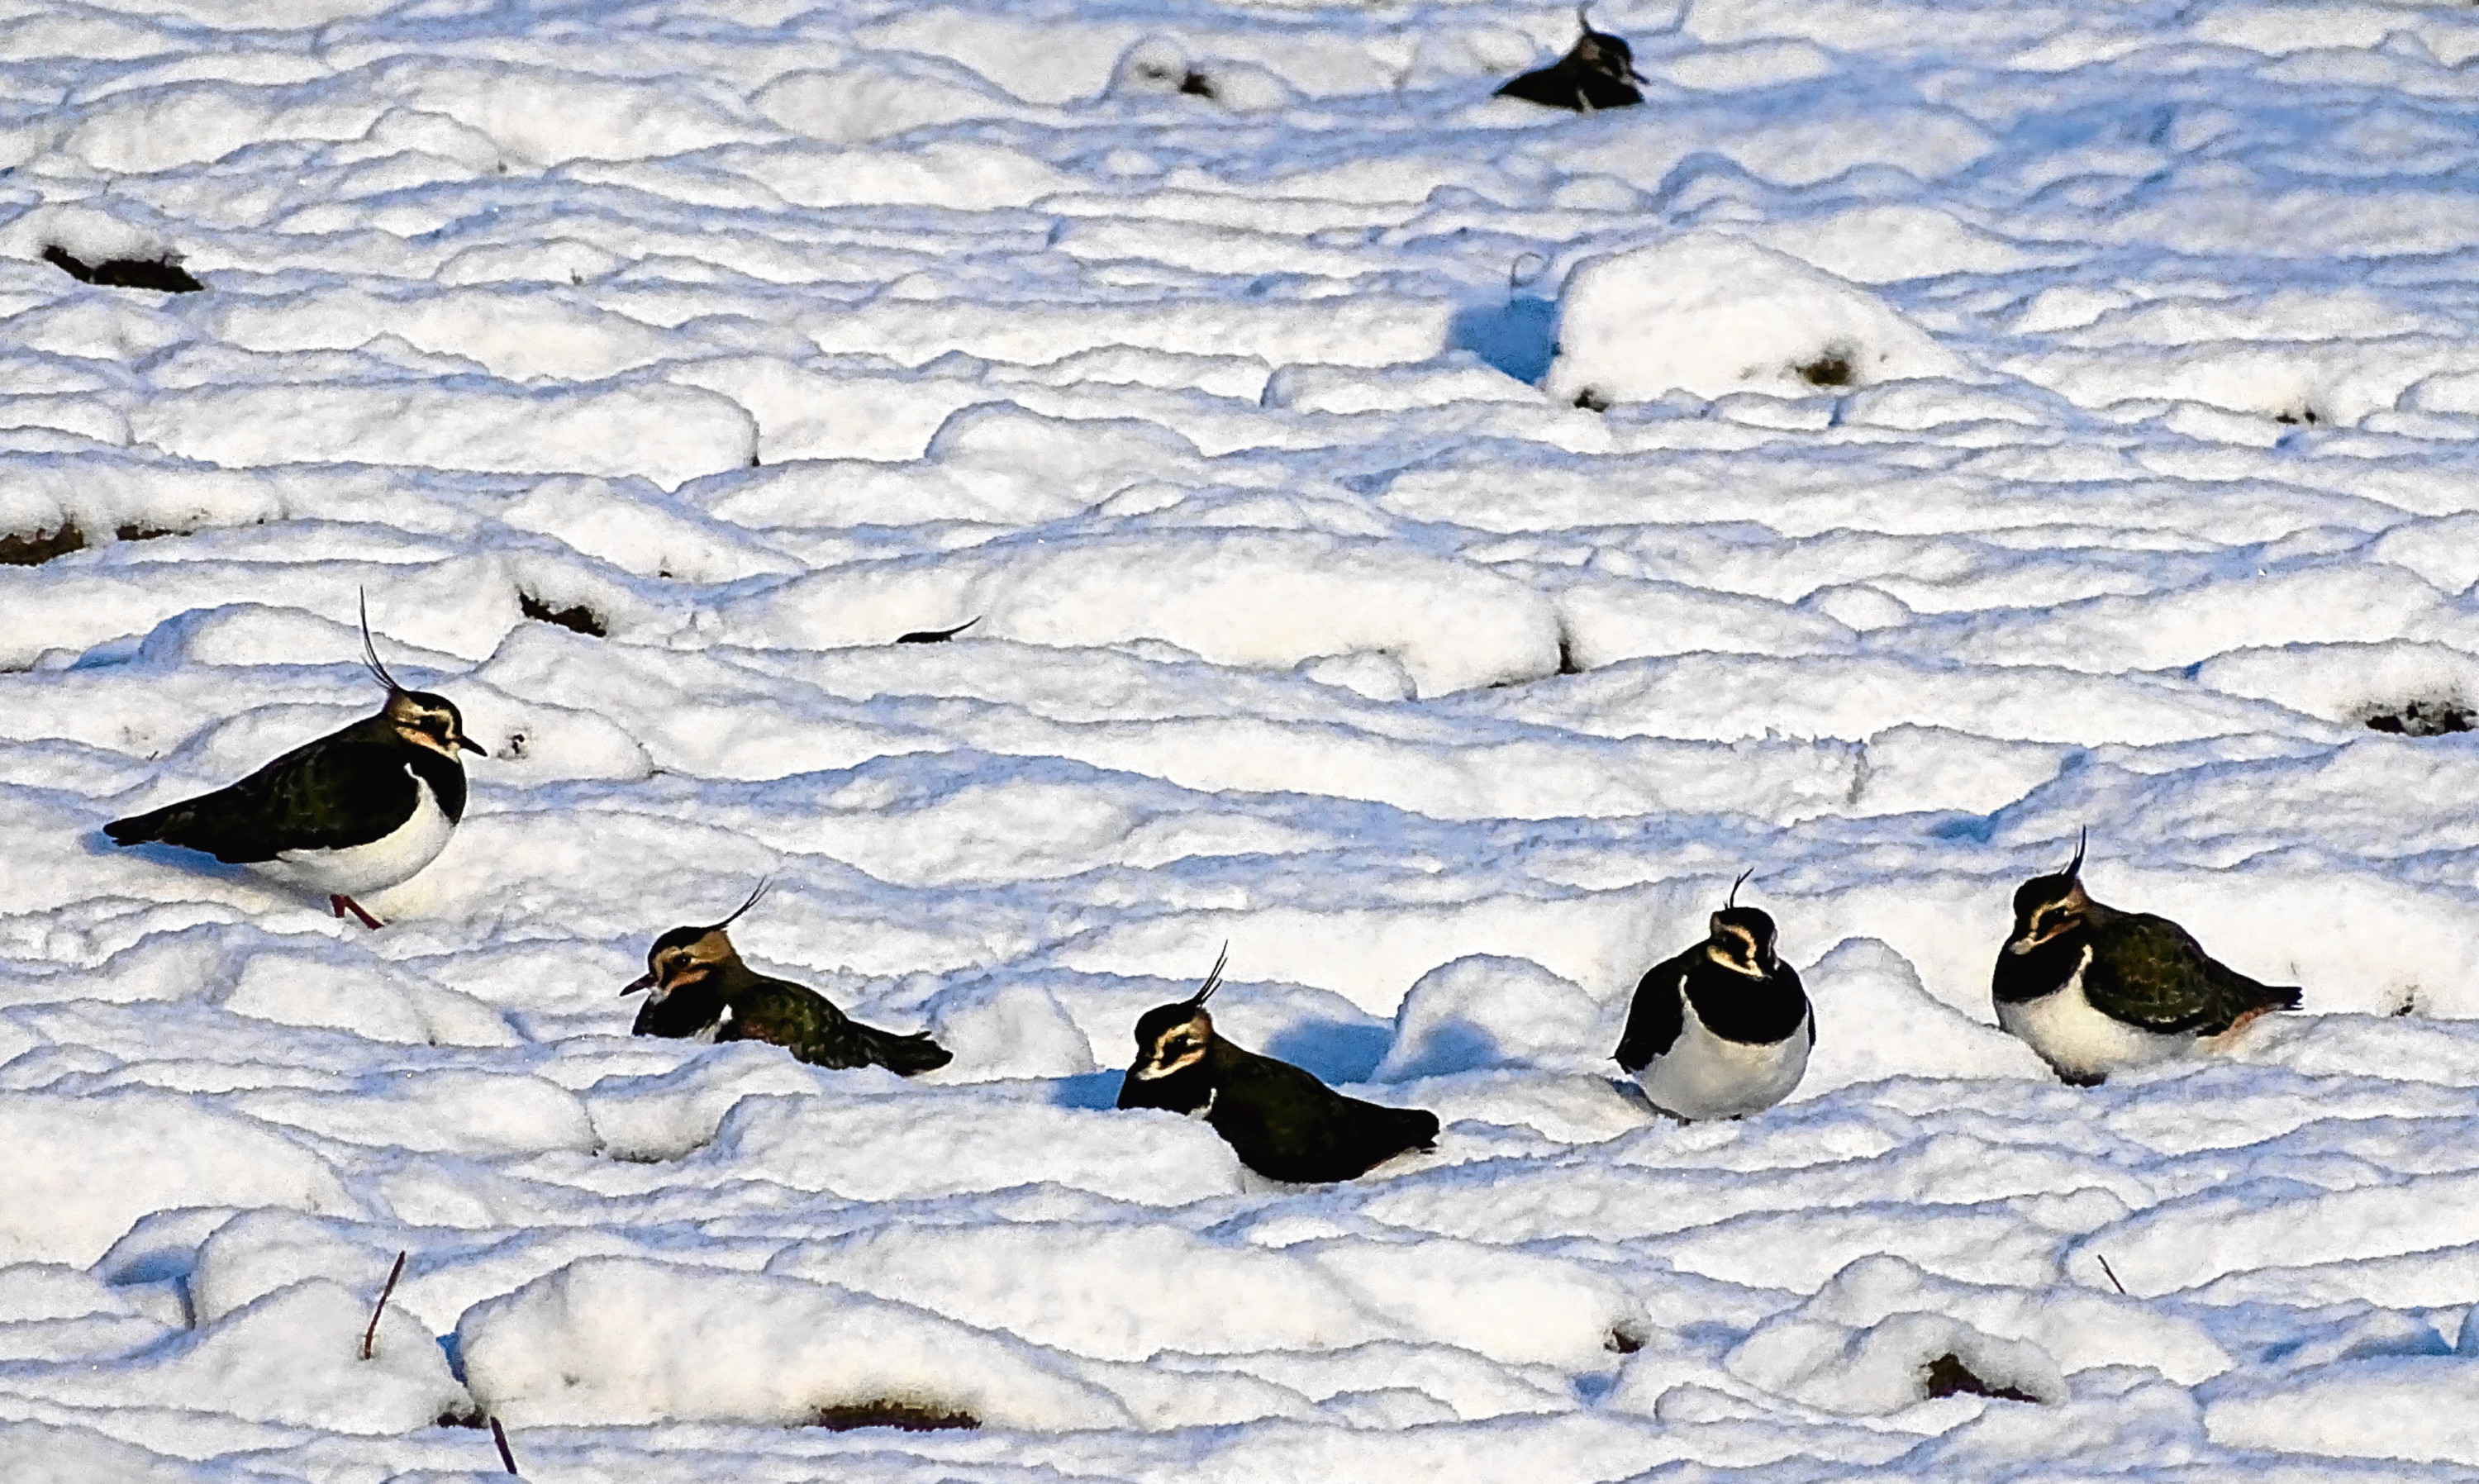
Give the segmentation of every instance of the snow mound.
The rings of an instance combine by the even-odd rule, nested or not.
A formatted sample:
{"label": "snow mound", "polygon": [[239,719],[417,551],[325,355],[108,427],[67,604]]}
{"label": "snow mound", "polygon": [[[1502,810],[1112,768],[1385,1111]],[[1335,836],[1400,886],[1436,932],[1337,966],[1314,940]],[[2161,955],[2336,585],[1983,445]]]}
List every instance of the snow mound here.
{"label": "snow mound", "polygon": [[175,1206],[267,1205],[329,1214],[351,1214],[357,1207],[328,1164],[306,1148],[260,1121],[175,1092],[123,1088],[96,1095],[71,1097],[40,1092],[0,1092],[0,1142],[20,1160],[12,1199],[0,1205],[0,1262],[51,1261],[84,1265],[95,1261],[142,1215]]}
{"label": "snow mound", "polygon": [[1838,944],[1802,975],[1817,1022],[1817,1041],[1796,1098],[1812,1098],[1852,1085],[1892,1076],[2051,1078],[2049,1070],[2022,1041],[1936,999],[1927,991],[1915,967],[1889,944],[1872,938],[1853,938]]}
{"label": "snow mound", "polygon": [[253,1420],[353,1434],[397,1434],[431,1425],[441,1415],[470,1411],[472,1399],[451,1374],[439,1345],[422,1325],[395,1308],[382,1315],[368,1362],[360,1356],[375,1292],[356,1292],[316,1278],[294,1283],[119,1365],[116,1376],[84,1366],[48,1367],[38,1378],[20,1373],[0,1383],[11,1390],[38,1378],[38,1392],[65,1401],[195,1410]]}
{"label": "snow mound", "polygon": [[1794,1317],[1774,1320],[1732,1351],[1725,1364],[1738,1378],[1828,1413],[1884,1417],[1930,1401],[1941,1362],[1957,1365],[1990,1394],[2016,1392],[2014,1399],[2056,1403],[2067,1395],[2063,1374],[2055,1359],[2036,1343],[1992,1336],[1946,1313],[1899,1312],[1860,1326],[1809,1322]]}
{"label": "snow mound", "polygon": [[894,1402],[943,1414],[963,1413],[989,1426],[1053,1431],[1129,1426],[1135,1420],[1115,1395],[1023,1343],[970,1328],[916,1308],[793,1278],[605,1257],[574,1263],[466,1313],[455,1332],[473,1397],[485,1410],[521,1424],[723,1420],[779,1425],[815,1423],[823,1409]]}
{"label": "snow mound", "polygon": [[1799,396],[1915,377],[1963,377],[1966,364],[1876,296],[1782,252],[1716,233],[1694,233],[1666,243],[1586,259],[1572,269],[1559,297],[1558,349],[1544,385],[1559,400],[1597,405],[1652,400],[1673,390],[1712,397],[1746,392]]}
{"label": "snow mound", "polygon": [[1098,1070],[1093,1045],[1054,995],[1034,984],[1020,982],[968,986],[942,993],[930,1009],[932,1036],[957,1059],[939,1074],[946,1081],[1080,1076]]}
{"label": "snow mound", "polygon": [[[1293,1254],[1218,1241],[1169,1228],[1026,1222],[996,1227],[883,1229],[789,1249],[770,1264],[768,1271],[840,1285],[942,1314],[977,1327],[1006,1330],[1040,1344],[1104,1360],[1141,1361],[1167,1351],[1201,1354],[1347,1345],[1398,1335],[1392,1324],[1359,1301],[1350,1286]],[[1037,1284],[1022,1281],[1028,1271],[1042,1274]]]}
{"label": "snow mound", "polygon": [[1558,618],[1545,594],[1472,564],[1432,555],[1393,543],[1303,531],[1165,532],[1139,539],[1102,537],[1002,541],[936,557],[854,563],[804,577],[721,611],[728,635],[751,644],[819,646],[881,643],[905,630],[946,627],[980,614],[971,635],[1056,647],[1096,646],[1157,638],[1219,664],[1287,668],[1317,656],[1381,652],[1401,662],[1423,697],[1553,675],[1560,668]]}
{"label": "snow mound", "polygon": [[1474,954],[1439,966],[1416,981],[1395,1011],[1393,1038],[1371,1079],[1388,1083],[1501,1065],[1591,1071],[1603,1069],[1607,1055],[1600,1047],[1606,1016],[1603,1007],[1577,985],[1527,959]]}
{"label": "snow mound", "polygon": [[[968,1118],[924,1122],[925,1104],[947,1094],[908,1090],[884,1096],[747,1096],[727,1114],[713,1140],[691,1161],[856,1200],[885,1201],[1052,1184],[1142,1205],[1175,1206],[1239,1190],[1240,1166],[1227,1145],[1209,1127],[1166,1114],[1086,1111],[1027,1104],[970,1103]],[[891,1074],[874,1071],[863,1075],[893,1081]],[[935,1139],[935,1157],[923,1142]]]}

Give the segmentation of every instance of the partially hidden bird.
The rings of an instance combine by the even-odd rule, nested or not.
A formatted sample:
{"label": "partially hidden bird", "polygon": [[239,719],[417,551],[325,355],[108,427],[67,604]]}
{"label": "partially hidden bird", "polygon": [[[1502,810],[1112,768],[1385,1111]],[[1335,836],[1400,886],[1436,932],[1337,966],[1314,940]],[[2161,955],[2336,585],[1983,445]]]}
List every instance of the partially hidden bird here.
{"label": "partially hidden bird", "polygon": [[879,1065],[907,1077],[946,1065],[953,1057],[925,1032],[899,1036],[853,1020],[823,996],[800,985],[756,972],[742,960],[725,930],[765,896],[769,883],[761,882],[743,904],[722,921],[706,926],[680,926],[659,935],[647,954],[648,972],[622,988],[622,996],[652,990],[651,998],[637,1015],[632,1034],[685,1038],[714,1028],[717,1041],[756,1040],[783,1047],[801,1062],[834,1070]]}
{"label": "partially hidden bird", "polygon": [[1654,1107],[1688,1121],[1744,1116],[1776,1106],[1799,1085],[1815,1042],[1814,1014],[1798,973],[1776,956],[1776,928],[1769,913],[1734,904],[1744,874],[1733,884],[1725,907],[1710,915],[1707,938],[1648,971],[1638,984],[1615,1061],[1635,1078]]}
{"label": "partially hidden bird", "polygon": [[400,884],[422,871],[445,849],[467,806],[467,781],[460,754],[486,751],[465,734],[458,707],[442,696],[403,688],[385,668],[371,637],[366,601],[361,616],[364,665],[389,692],[378,713],[294,749],[226,788],[104,825],[104,833],[120,847],[158,842],[205,853],[223,862],[245,864],[281,883],[324,893],[336,918],[350,913],[372,931],[384,924],[354,899]]}
{"label": "partially hidden bird", "polygon": [[1212,1126],[1249,1169],[1273,1180],[1303,1184],[1347,1181],[1398,1155],[1433,1146],[1441,1125],[1434,1113],[1369,1103],[1339,1094],[1303,1068],[1244,1049],[1217,1034],[1206,1006],[1220,985],[1228,959],[1227,947],[1199,989],[1185,1000],[1147,1011],[1135,1026],[1137,1060],[1125,1075],[1116,1102],[1120,1110],[1153,1109],[1200,1117]]}
{"label": "partially hidden bird", "polygon": [[2213,959],[2182,925],[2159,915],[2126,911],[2093,901],[2079,881],[2087,840],[2082,839],[2065,870],[2026,881],[2014,893],[2012,933],[1997,957],[1991,988],[2000,1026],[2031,1046],[2064,1083],[2096,1086],[2111,1073],[2186,1056],[2268,1011],[2295,1009],[2302,998],[2299,987],[2266,985]]}
{"label": "partially hidden bird", "polygon": [[1631,47],[1623,38],[1594,30],[1585,6],[1579,6],[1576,13],[1581,34],[1574,45],[1555,64],[1521,74],[1499,87],[1495,95],[1587,114],[1642,104],[1644,98],[1637,85],[1646,81],[1633,65]]}

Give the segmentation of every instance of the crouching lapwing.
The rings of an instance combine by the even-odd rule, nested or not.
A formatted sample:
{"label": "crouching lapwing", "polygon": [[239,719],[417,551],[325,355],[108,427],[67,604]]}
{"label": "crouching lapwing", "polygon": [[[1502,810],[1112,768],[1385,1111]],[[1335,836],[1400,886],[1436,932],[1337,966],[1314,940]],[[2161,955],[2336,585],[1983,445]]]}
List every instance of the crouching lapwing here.
{"label": "crouching lapwing", "polygon": [[1244,1049],[1216,1034],[1206,1005],[1219,986],[1228,948],[1201,986],[1188,999],[1146,1011],[1136,1026],[1137,1060],[1125,1076],[1116,1103],[1119,1110],[1155,1109],[1204,1118],[1251,1170],[1272,1179],[1295,1184],[1348,1180],[1401,1153],[1432,1147],[1441,1124],[1432,1113],[1370,1104],[1337,1093],[1302,1068]]}
{"label": "crouching lapwing", "polygon": [[732,914],[713,925],[677,927],[658,936],[647,954],[648,972],[621,989],[623,997],[649,989],[652,996],[637,1016],[632,1034],[684,1038],[714,1028],[717,1041],[758,1040],[786,1048],[800,1062],[834,1070],[878,1065],[907,1077],[947,1065],[953,1056],[925,1034],[896,1035],[854,1021],[821,995],[802,985],[756,972],[740,959],[725,930],[766,893],[763,882]]}
{"label": "crouching lapwing", "polygon": [[1584,5],[1576,10],[1581,35],[1570,51],[1556,63],[1522,74],[1499,87],[1495,95],[1587,114],[1641,104],[1644,98],[1636,85],[1646,81],[1634,68],[1630,44],[1617,36],[1593,30]]}

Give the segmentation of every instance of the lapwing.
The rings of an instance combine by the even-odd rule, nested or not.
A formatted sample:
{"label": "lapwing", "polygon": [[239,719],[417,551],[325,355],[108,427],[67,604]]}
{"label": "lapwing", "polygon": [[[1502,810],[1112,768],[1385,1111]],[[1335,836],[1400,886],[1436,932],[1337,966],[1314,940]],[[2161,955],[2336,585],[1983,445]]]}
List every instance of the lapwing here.
{"label": "lapwing", "polygon": [[1654,1107],[1687,1121],[1744,1116],[1776,1106],[1799,1085],[1815,1041],[1814,1014],[1797,972],[1776,955],[1776,923],[1762,910],[1734,905],[1743,874],[1708,923],[1708,938],[1648,971],[1639,982],[1615,1059],[1639,1084]]}
{"label": "lapwing", "polygon": [[1498,88],[1494,94],[1585,114],[1642,104],[1643,97],[1636,85],[1647,81],[1634,69],[1630,45],[1619,37],[1592,29],[1585,5],[1576,10],[1581,35],[1572,49],[1555,64],[1521,75]]}
{"label": "lapwing", "polygon": [[2262,984],[2212,959],[2181,925],[2158,915],[2119,910],[2090,899],[2079,880],[2086,844],[2082,838],[2065,871],[2028,880],[2014,893],[2012,933],[1997,959],[1991,988],[2000,1026],[2031,1046],[2066,1084],[2096,1086],[2115,1071],[2156,1063],[2192,1053],[2205,1040],[2225,1035],[2268,1011],[2297,1008],[2301,989]]}
{"label": "lapwing", "polygon": [[768,883],[762,882],[740,907],[717,924],[677,927],[658,937],[648,952],[648,972],[621,989],[622,997],[651,988],[653,997],[638,1015],[632,1034],[680,1037],[695,1036],[713,1025],[717,1041],[758,1040],[786,1048],[798,1061],[833,1070],[878,1065],[907,1077],[947,1065],[953,1056],[925,1034],[896,1035],[856,1022],[812,989],[752,970],[737,954],[725,930],[764,897]]}
{"label": "lapwing", "polygon": [[423,869],[444,850],[467,805],[467,780],[459,753],[485,751],[465,734],[457,706],[440,695],[404,689],[386,670],[371,640],[365,602],[361,622],[365,666],[388,690],[379,712],[286,754],[236,783],[205,795],[105,825],[104,832],[118,846],[159,842],[202,852],[225,862],[246,864],[278,881],[324,893],[336,918],[350,913],[372,931],[384,925],[354,899],[402,883]]}
{"label": "lapwing", "polygon": [[1137,1060],[1124,1078],[1116,1103],[1119,1110],[1156,1109],[1203,1118],[1230,1144],[1245,1166],[1272,1180],[1303,1184],[1348,1180],[1399,1154],[1432,1146],[1441,1125],[1432,1113],[1376,1105],[1338,1094],[1302,1068],[1244,1049],[1218,1036],[1205,1006],[1219,986],[1228,946],[1200,988],[1186,1000],[1147,1011],[1136,1026]]}

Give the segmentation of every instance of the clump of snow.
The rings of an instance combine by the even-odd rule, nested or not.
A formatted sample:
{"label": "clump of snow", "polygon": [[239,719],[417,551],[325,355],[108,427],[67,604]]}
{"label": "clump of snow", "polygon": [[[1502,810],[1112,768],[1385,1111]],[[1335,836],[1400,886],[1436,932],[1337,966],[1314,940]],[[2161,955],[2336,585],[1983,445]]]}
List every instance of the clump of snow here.
{"label": "clump of snow", "polygon": [[[980,1133],[933,1163],[919,1159],[914,1144],[921,1109],[917,1099],[889,1091],[875,1095],[746,1097],[736,1104],[697,1159],[793,1187],[860,1200],[908,1199],[1024,1185],[1052,1184],[1138,1204],[1170,1206],[1237,1190],[1240,1179],[1237,1159],[1210,1127],[1163,1114],[1121,1114],[1025,1104],[981,1105],[974,1112]],[[843,1075],[862,1087],[896,1082],[893,1074],[872,1069]]]}
{"label": "clump of snow", "polygon": [[1990,1394],[2013,1391],[2019,1399],[2051,1402],[2063,1400],[2067,1390],[2057,1360],[2035,1343],[1994,1337],[1944,1312],[1904,1311],[1860,1326],[1802,1323],[1796,1319],[1775,1320],[1733,1351],[1727,1363],[1738,1377],[1823,1411],[1864,1416],[1895,1414],[1930,1401],[1941,1362],[1957,1367]]}
{"label": "clump of snow", "polygon": [[0,1091],[0,1140],[21,1160],[13,1199],[0,1205],[0,1262],[93,1262],[142,1215],[171,1207],[232,1204],[279,1206],[320,1213],[349,1214],[357,1205],[329,1164],[300,1141],[255,1118],[210,1106],[178,1092],[126,1087],[78,1098],[51,1092]]}
{"label": "clump of snow", "polygon": [[1606,1064],[1605,1032],[1610,1013],[1579,985],[1526,959],[1474,954],[1439,966],[1412,985],[1396,1012],[1393,1038],[1371,1079],[1391,1082],[1496,1066],[1527,1066],[1563,1070],[1597,1070]]}
{"label": "clump of snow", "polygon": [[469,1386],[478,1406],[518,1424],[724,1420],[788,1425],[813,1423],[823,1408],[890,1402],[971,1417],[993,1426],[1051,1431],[1129,1426],[1133,1418],[1116,1396],[1028,1344],[950,1321],[923,1310],[798,1279],[621,1259],[576,1262],[467,1312],[455,1330]]}
{"label": "clump of snow", "polygon": [[1876,296],[1785,253],[1720,234],[1693,233],[1654,245],[1586,259],[1572,269],[1559,297],[1558,350],[1543,386],[1559,400],[1600,405],[1651,400],[1674,390],[1713,397],[1749,391],[1797,397],[1913,377],[1962,377],[1965,363]]}
{"label": "clump of snow", "polygon": [[1850,1086],[1894,1076],[2050,1078],[2049,1070],[2022,1041],[1938,1000],[1926,991],[1916,968],[1890,945],[1877,939],[1855,938],[1840,942],[1802,974],[1817,1022],[1817,1040],[1796,1097],[1814,1097]]}
{"label": "clump of snow", "polygon": [[1034,984],[1015,983],[963,987],[944,993],[932,1006],[931,1029],[933,1038],[957,1058],[945,1071],[954,1080],[1078,1076],[1097,1070],[1094,1049],[1086,1035],[1054,996]]}

